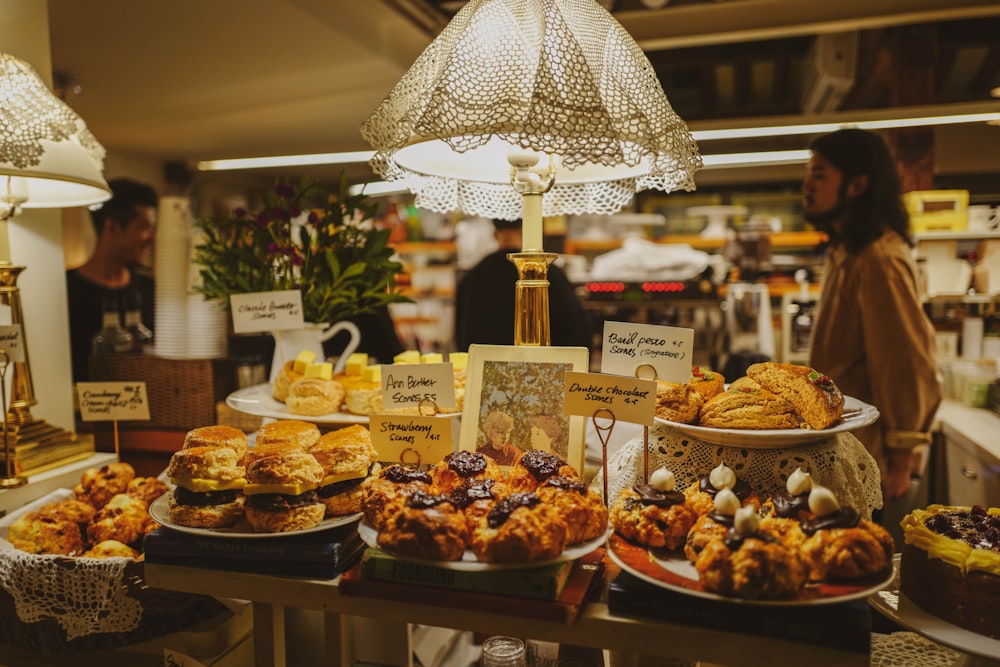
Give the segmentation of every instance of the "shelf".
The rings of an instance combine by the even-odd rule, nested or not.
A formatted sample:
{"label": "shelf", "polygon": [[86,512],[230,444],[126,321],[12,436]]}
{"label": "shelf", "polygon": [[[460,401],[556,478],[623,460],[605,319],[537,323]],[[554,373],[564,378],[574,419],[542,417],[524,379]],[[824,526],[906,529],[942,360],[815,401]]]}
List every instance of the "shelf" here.
{"label": "shelf", "polygon": [[[772,250],[776,251],[799,248],[814,248],[827,239],[826,234],[816,231],[803,231],[801,232],[780,232],[770,234],[770,238]],[[622,239],[593,240],[587,239],[567,239],[564,246],[566,254],[581,254],[589,252],[602,252],[619,248],[622,244]],[[720,250],[725,244],[726,238],[704,238],[699,235],[669,235],[656,240],[662,244],[686,244],[696,249],[705,251]]]}
{"label": "shelf", "polygon": [[915,241],[919,242],[926,241],[949,240],[961,240],[1000,239],[1000,231],[972,231],[964,230],[962,231],[922,232],[913,235]]}
{"label": "shelf", "polygon": [[393,247],[398,254],[403,255],[436,253],[445,254],[452,254],[456,253],[457,245],[453,242],[431,241],[425,242],[406,242],[393,244]]}

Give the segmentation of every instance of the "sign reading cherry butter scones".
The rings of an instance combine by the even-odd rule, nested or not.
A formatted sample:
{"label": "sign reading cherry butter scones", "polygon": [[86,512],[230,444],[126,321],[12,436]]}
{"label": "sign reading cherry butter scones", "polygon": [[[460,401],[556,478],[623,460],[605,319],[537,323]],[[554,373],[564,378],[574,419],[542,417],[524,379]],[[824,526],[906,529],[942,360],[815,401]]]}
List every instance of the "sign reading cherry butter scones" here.
{"label": "sign reading cherry butter scones", "polygon": [[82,421],[129,421],[150,420],[150,415],[145,382],[135,381],[133,382],[81,382],[76,384],[80,413]]}
{"label": "sign reading cherry butter scones", "polygon": [[656,372],[656,380],[687,384],[691,375],[694,329],[608,321],[604,324],[601,373],[634,377],[639,366],[651,366]]}
{"label": "sign reading cherry butter scones", "polygon": [[439,412],[454,412],[456,405],[453,367],[451,363],[399,363],[381,365],[382,399],[384,408],[388,410],[417,406],[426,401],[433,402]]}
{"label": "sign reading cherry butter scones", "polygon": [[434,464],[452,451],[454,419],[420,416],[386,415],[371,415],[369,429],[374,447],[378,453],[378,460],[385,462],[397,462],[405,464]]}
{"label": "sign reading cherry butter scones", "polygon": [[232,314],[234,333],[244,333],[300,329],[304,328],[304,317],[300,290],[286,290],[236,294],[230,295],[230,309]]}
{"label": "sign reading cherry butter scones", "polygon": [[654,380],[621,377],[579,372],[567,372],[565,376],[566,396],[564,407],[565,414],[571,415],[590,416],[599,410],[605,409],[611,411],[617,420],[649,426],[654,423],[656,392],[656,384]]}

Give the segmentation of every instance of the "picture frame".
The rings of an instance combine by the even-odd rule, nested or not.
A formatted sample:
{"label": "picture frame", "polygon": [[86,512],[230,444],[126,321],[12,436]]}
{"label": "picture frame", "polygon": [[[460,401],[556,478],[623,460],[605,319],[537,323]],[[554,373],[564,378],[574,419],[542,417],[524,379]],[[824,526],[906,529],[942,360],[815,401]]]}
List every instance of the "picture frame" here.
{"label": "picture frame", "polygon": [[565,373],[571,371],[586,372],[589,367],[589,351],[583,347],[562,347],[470,345],[465,398],[459,445],[460,450],[481,452],[495,459],[502,468],[509,467],[519,453],[533,449],[541,449],[554,452],[582,473],[585,453],[585,421],[583,417],[565,415]]}

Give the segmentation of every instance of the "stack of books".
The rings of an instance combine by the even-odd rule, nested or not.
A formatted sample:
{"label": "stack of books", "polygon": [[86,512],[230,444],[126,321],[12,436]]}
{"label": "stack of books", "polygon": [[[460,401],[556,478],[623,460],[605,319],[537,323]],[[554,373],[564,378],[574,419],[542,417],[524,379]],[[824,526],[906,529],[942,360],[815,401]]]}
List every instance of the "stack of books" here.
{"label": "stack of books", "polygon": [[335,578],[357,562],[366,547],[358,534],[354,523],[336,528],[303,534],[284,534],[268,535],[276,539],[256,537],[220,537],[181,532],[161,526],[145,536],[143,547],[146,562],[154,564],[187,566],[234,571],[328,579]]}
{"label": "stack of books", "polygon": [[603,571],[604,548],[600,548],[577,560],[533,567],[488,569],[477,571],[454,569],[398,559],[374,548],[368,548],[357,565],[344,573],[339,585],[342,594],[424,604],[476,611],[511,614],[572,624],[589,598]]}
{"label": "stack of books", "polygon": [[[41,421],[18,426],[8,425],[8,436],[12,467],[11,472],[16,475],[31,476],[91,456],[96,452],[93,434],[77,434],[53,426]],[[0,433],[0,465],[5,474],[7,471],[7,446]]]}

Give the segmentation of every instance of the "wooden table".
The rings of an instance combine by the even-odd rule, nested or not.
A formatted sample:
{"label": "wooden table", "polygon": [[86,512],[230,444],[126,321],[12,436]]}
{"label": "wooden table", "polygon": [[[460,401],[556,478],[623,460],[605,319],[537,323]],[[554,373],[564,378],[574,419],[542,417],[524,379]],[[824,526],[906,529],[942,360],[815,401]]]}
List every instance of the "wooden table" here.
{"label": "wooden table", "polygon": [[145,564],[146,583],[164,589],[248,600],[253,603],[256,667],[282,667],[286,664],[284,620],[285,608],[317,609],[325,613],[326,645],[322,665],[351,665],[351,650],[340,616],[348,615],[472,631],[487,634],[501,634],[629,653],[731,665],[764,666],[801,664],[813,667],[860,667],[869,665],[868,654],[802,643],[649,620],[611,615],[603,602],[590,602],[573,625],[493,613],[450,609],[431,605],[396,602],[340,595],[338,580],[317,580],[150,564]]}

